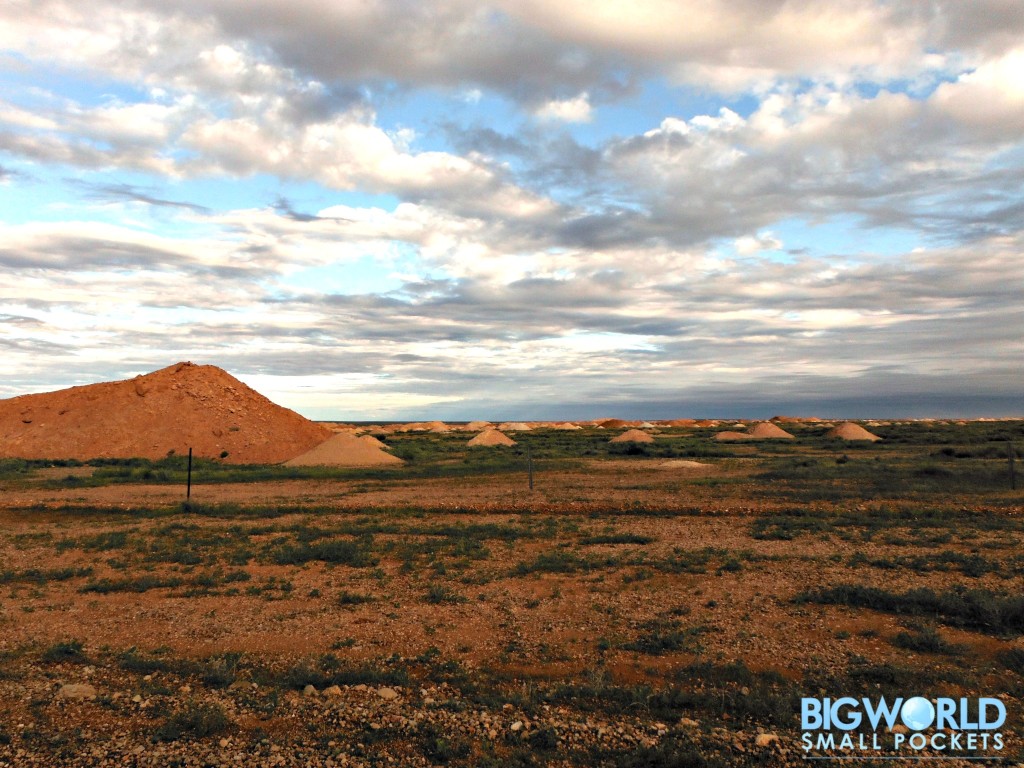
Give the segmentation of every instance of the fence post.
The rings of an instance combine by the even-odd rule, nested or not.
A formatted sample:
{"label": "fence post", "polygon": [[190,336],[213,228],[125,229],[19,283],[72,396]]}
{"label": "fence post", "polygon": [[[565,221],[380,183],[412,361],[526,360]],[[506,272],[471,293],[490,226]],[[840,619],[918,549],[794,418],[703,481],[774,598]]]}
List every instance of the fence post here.
{"label": "fence post", "polygon": [[192,454],[193,450],[190,445],[188,454],[187,475],[187,494],[186,496],[187,500],[190,499],[191,489],[192,460]]}
{"label": "fence post", "polygon": [[1016,490],[1015,465],[1015,450],[1012,441],[1007,442],[1008,447],[1007,451],[1010,482],[1010,486],[1012,490]]}

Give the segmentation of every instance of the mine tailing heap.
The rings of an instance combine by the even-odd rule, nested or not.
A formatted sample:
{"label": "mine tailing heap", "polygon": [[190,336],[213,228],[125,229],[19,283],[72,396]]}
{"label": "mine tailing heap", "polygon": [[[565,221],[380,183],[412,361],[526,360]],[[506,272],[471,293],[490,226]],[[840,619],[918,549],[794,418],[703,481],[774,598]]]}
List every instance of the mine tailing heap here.
{"label": "mine tailing heap", "polygon": [[218,458],[231,463],[275,463],[290,459],[325,441],[332,434],[330,430],[272,402],[218,367],[184,362],[132,379],[81,386],[48,393],[26,395],[0,401],[0,457],[60,459],[125,458],[163,458],[173,451],[182,455],[192,446],[195,456]]}

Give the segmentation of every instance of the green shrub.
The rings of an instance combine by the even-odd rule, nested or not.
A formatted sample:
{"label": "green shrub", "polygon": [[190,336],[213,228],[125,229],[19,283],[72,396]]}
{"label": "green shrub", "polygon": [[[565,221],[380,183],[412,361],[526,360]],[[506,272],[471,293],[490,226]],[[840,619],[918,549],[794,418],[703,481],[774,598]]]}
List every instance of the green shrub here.
{"label": "green shrub", "polygon": [[1024,649],[1018,648],[1013,648],[997,653],[997,659],[1009,669],[1019,674],[1024,675]]}
{"label": "green shrub", "polygon": [[301,565],[311,561],[320,561],[357,567],[367,567],[376,565],[377,561],[372,555],[370,548],[372,542],[360,540],[330,539],[329,540],[280,545],[270,553],[271,560],[278,565]]}
{"label": "green shrub", "polygon": [[857,584],[840,584],[833,587],[821,588],[804,592],[796,597],[796,601],[843,605],[867,608],[890,613],[934,617],[948,624],[976,629],[991,633],[1024,633],[1024,594],[998,594],[986,589],[969,590],[957,587],[943,592],[936,592],[929,588],[918,588],[899,594],[880,588]]}
{"label": "green shrub", "polygon": [[350,606],[370,603],[375,601],[376,597],[369,594],[357,593],[346,590],[342,590],[338,595],[336,599],[336,604],[340,606]]}
{"label": "green shrub", "polygon": [[891,640],[894,646],[915,652],[938,653],[953,655],[961,655],[965,650],[965,646],[950,643],[940,636],[934,628],[927,627],[915,632],[900,632]]}
{"label": "green shrub", "polygon": [[107,594],[113,592],[123,592],[142,593],[152,589],[180,587],[184,584],[184,580],[178,577],[160,577],[148,575],[137,578],[114,579],[104,578],[87,583],[79,591],[83,593],[92,593]]}
{"label": "green shrub", "polygon": [[641,635],[635,640],[622,646],[626,649],[652,655],[660,655],[664,653],[682,651],[693,652],[699,649],[695,641],[700,635],[706,632],[707,628],[702,626],[682,627],[678,620],[654,620],[644,625],[645,633]]}
{"label": "green shrub", "polygon": [[191,701],[168,718],[156,729],[154,734],[159,740],[172,741],[184,738],[203,738],[223,733],[230,725],[230,721],[222,707],[214,703],[198,703]]}
{"label": "green shrub", "polygon": [[44,651],[41,656],[42,661],[50,663],[63,663],[67,662],[82,663],[88,662],[88,658],[83,651],[83,643],[78,640],[70,640],[57,643],[51,646]]}
{"label": "green shrub", "polygon": [[625,533],[615,533],[611,534],[596,535],[580,538],[580,544],[587,545],[607,545],[630,544],[645,545],[655,542],[656,538],[649,536]]}
{"label": "green shrub", "polygon": [[438,584],[430,584],[428,588],[427,592],[424,598],[425,602],[432,604],[442,604],[444,603],[453,604],[466,602],[468,599],[446,586]]}

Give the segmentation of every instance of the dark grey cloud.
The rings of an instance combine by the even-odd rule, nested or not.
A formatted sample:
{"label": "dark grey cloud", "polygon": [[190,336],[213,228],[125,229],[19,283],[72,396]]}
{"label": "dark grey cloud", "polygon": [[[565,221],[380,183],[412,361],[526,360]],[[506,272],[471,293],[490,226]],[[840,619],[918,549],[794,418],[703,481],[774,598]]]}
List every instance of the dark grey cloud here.
{"label": "dark grey cloud", "polygon": [[274,204],[274,210],[289,219],[296,222],[303,223],[307,223],[321,221],[351,221],[343,217],[323,216],[297,211],[289,200],[282,196],[278,196]]}
{"label": "dark grey cloud", "polygon": [[[176,6],[176,13],[213,20],[228,37],[247,40],[271,53],[281,64],[327,83],[396,82],[452,88],[479,86],[526,101],[550,98],[551,94],[575,95],[584,88],[611,99],[632,87],[631,78],[617,71],[624,62],[616,53],[573,48],[511,18],[497,8],[458,0],[426,4],[397,0],[361,6],[288,4],[270,0],[255,0],[244,7],[225,0],[191,0]],[[148,7],[163,15],[165,5],[150,2]]]}
{"label": "dark grey cloud", "polygon": [[[76,355],[76,347],[71,344],[61,344],[37,338],[16,338],[0,337],[0,348],[13,355],[34,355],[50,357],[54,356],[63,357]],[[15,382],[7,380],[4,385],[11,387]],[[27,393],[33,390],[23,390]]]}
{"label": "dark grey cloud", "polygon": [[[0,246],[0,267],[11,270],[12,274],[41,270],[59,273],[72,282],[77,272],[94,270],[154,272],[171,273],[184,277],[206,280],[213,278],[245,285],[277,275],[275,264],[248,263],[244,260],[204,261],[201,254],[191,254],[171,249],[172,240],[156,242],[156,238],[115,239],[86,231],[75,232],[73,226],[59,227],[48,233],[37,237],[29,244],[9,244]],[[187,296],[176,296],[166,288],[166,281],[137,274],[135,281],[140,302],[146,303],[144,297],[149,289],[160,299],[154,299],[154,305],[188,306]],[[203,285],[198,283],[195,288],[201,293]]]}
{"label": "dark grey cloud", "polygon": [[135,185],[124,183],[96,183],[78,179],[66,179],[64,183],[83,189],[90,199],[105,202],[130,202],[139,203],[157,208],[165,208],[207,215],[211,213],[211,209],[205,206],[190,202],[164,199]]}
{"label": "dark grey cloud", "polygon": [[532,155],[535,149],[533,143],[525,141],[517,135],[502,133],[490,127],[477,126],[466,128],[451,122],[444,122],[441,127],[447,139],[458,153],[465,154],[472,152],[490,156],[526,159]]}
{"label": "dark grey cloud", "polygon": [[37,328],[42,327],[46,325],[36,317],[21,315],[16,315],[0,313],[0,324],[22,327],[33,327]]}
{"label": "dark grey cloud", "polygon": [[956,0],[940,0],[926,4],[905,0],[894,5],[900,17],[924,21],[928,28],[929,42],[938,47],[951,47],[997,54],[1018,46],[1024,34],[1024,24],[1019,3],[1014,0],[976,0],[967,4]]}

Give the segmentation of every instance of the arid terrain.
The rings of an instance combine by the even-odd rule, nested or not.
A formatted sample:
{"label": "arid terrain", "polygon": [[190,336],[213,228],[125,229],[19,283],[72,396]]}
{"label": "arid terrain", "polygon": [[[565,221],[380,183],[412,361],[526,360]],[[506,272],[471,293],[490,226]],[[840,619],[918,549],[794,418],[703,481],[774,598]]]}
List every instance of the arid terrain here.
{"label": "arid terrain", "polygon": [[[999,697],[1008,711],[1004,749],[973,750],[943,764],[1016,764],[1024,759],[1024,595],[1024,493],[1010,487],[1008,443],[1024,444],[1024,421],[862,422],[880,441],[831,438],[832,421],[777,419],[788,438],[750,439],[754,425],[708,422],[581,424],[581,429],[506,426],[516,446],[468,447],[475,431],[434,424],[406,430],[379,424],[364,428],[403,463],[379,467],[291,466],[196,457],[187,500],[187,464],[181,450],[162,458],[0,459],[0,766],[660,766],[805,765],[808,757],[842,757],[801,749],[801,696]],[[653,442],[611,442],[629,429],[643,429]],[[956,757],[949,753],[903,751],[902,757]],[[325,436],[360,425],[318,425]],[[715,440],[724,429],[741,437]]]}

